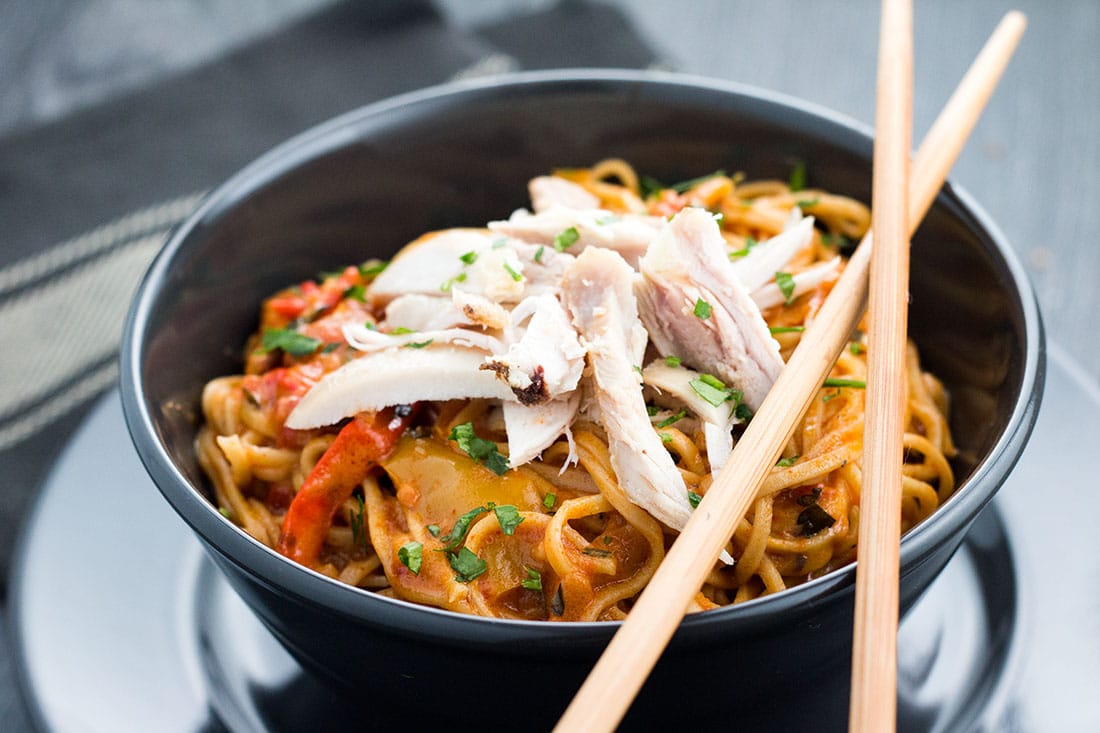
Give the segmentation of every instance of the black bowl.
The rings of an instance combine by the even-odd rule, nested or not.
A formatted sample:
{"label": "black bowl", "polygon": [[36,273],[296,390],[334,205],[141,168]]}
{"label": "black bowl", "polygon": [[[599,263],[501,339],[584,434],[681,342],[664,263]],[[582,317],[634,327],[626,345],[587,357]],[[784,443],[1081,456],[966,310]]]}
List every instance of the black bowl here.
{"label": "black bowl", "polygon": [[[202,385],[214,376],[240,371],[240,348],[255,325],[260,299],[289,283],[372,256],[387,257],[423,231],[502,218],[526,202],[526,180],[557,166],[583,166],[605,157],[621,157],[662,180],[678,180],[721,168],[746,171],[755,177],[786,177],[794,160],[806,161],[811,184],[869,201],[872,142],[869,130],[811,105],[745,87],[667,74],[573,72],[525,74],[429,89],[357,110],[303,134],[269,153],[224,184],[175,232],[148,272],[129,314],[122,351],[122,394],[129,431],[148,472],[169,502],[194,531],[231,584],[297,660],[363,701],[365,721],[472,727],[487,713],[507,728],[547,728],[564,707],[617,627],[613,622],[556,624],[482,619],[424,607],[353,589],[296,565],[251,538],[217,513],[193,452]],[[1022,269],[1001,234],[967,196],[948,185],[913,240],[911,330],[927,367],[944,378],[953,394],[960,488],[930,520],[910,531],[902,541],[901,609],[908,609],[951,557],[974,519],[1006,478],[1022,450],[1038,410],[1044,362],[1041,320]],[[818,727],[844,726],[855,571],[849,567],[781,594],[686,618],[625,722],[646,728],[661,720],[710,726],[723,721],[779,727],[812,719]]]}

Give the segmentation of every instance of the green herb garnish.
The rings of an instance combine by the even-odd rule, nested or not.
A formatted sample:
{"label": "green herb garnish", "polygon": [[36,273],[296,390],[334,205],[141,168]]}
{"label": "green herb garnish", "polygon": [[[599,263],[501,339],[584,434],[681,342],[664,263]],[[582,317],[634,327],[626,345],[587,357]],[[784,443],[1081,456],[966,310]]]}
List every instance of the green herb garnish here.
{"label": "green herb garnish", "polygon": [[478,255],[476,251],[470,251],[459,256],[459,258],[465,265],[470,265],[477,261]]}
{"label": "green herb garnish", "polygon": [[534,257],[534,261],[541,264],[543,255],[545,250],[544,246],[540,245],[536,251]]}
{"label": "green herb garnish", "polygon": [[795,282],[793,276],[789,273],[779,271],[775,273],[775,277],[776,283],[785,299],[785,304],[789,305],[792,301],[795,287]]}
{"label": "green herb garnish", "polygon": [[434,537],[438,538],[442,529],[438,525],[434,524],[429,524],[426,528],[430,534]]}
{"label": "green herb garnish", "polygon": [[693,379],[689,383],[694,392],[710,404],[717,407],[731,399],[730,393],[721,382],[711,377],[711,380],[718,382],[718,387],[703,378],[712,375],[701,375],[700,378]]}
{"label": "green herb garnish", "polygon": [[797,200],[796,204],[799,208],[804,209],[809,208],[815,206],[820,202],[819,198],[815,197],[813,198]]}
{"label": "green herb garnish", "polygon": [[686,409],[681,409],[680,411],[668,418],[658,423],[656,428],[665,428],[674,424],[685,417],[687,413]]}
{"label": "green herb garnish", "polygon": [[664,362],[667,366],[675,368],[680,366],[682,362],[681,358],[674,356],[665,356]]}
{"label": "green herb garnish", "polygon": [[266,353],[279,349],[293,356],[305,356],[313,353],[322,345],[322,341],[305,335],[293,329],[265,329],[261,338],[261,350]]}
{"label": "green herb garnish", "polygon": [[725,170],[718,170],[713,173],[672,184],[668,188],[678,193],[684,193],[701,184],[713,178],[726,175]]}
{"label": "green herb garnish", "polygon": [[826,387],[853,388],[861,389],[866,387],[866,383],[865,380],[837,378],[827,378],[822,385]]}
{"label": "green herb garnish", "polygon": [[514,281],[519,282],[523,280],[523,276],[514,269],[506,262],[504,262],[503,267],[509,274]]}
{"label": "green herb garnish", "polygon": [[368,277],[375,276],[381,273],[388,267],[389,263],[388,261],[380,260],[374,260],[360,266],[359,271],[361,276]]}
{"label": "green herb garnish", "polygon": [[479,506],[467,512],[459,517],[449,533],[439,538],[444,544],[446,549],[452,551],[458,548],[464,541],[473,520],[478,516],[489,511],[485,506]]}
{"label": "green herb garnish", "polygon": [[493,506],[493,511],[504,534],[510,536],[514,534],[516,527],[524,521],[524,517],[520,516],[517,506],[512,505]]}
{"label": "green herb garnish", "polygon": [[498,475],[503,475],[509,468],[508,459],[499,452],[495,443],[478,437],[474,431],[472,421],[454,427],[449,436],[449,440],[455,440],[460,448],[478,463],[484,462],[485,466]]}
{"label": "green herb garnish", "polygon": [[365,529],[365,509],[364,498],[360,495],[356,495],[357,505],[357,509],[351,512],[349,518],[349,523],[352,530],[353,538],[354,543],[365,547],[368,544]]}
{"label": "green herb garnish", "polygon": [[361,302],[365,302],[365,286],[361,284],[355,284],[348,288],[343,294],[343,299],[353,299]]}
{"label": "green herb garnish", "polygon": [[552,493],[548,493],[544,495],[542,502],[543,506],[547,509],[552,509],[556,502],[556,494]]}
{"label": "green herb garnish", "polygon": [[703,497],[699,494],[693,491],[688,491],[687,493],[689,502],[692,508],[697,508],[699,504]]}
{"label": "green herb garnish", "polygon": [[790,467],[800,458],[799,454],[794,456],[786,457],[781,459],[777,461],[775,465],[778,467]]}
{"label": "green herb garnish", "polygon": [[788,180],[788,186],[791,192],[797,192],[803,190],[806,184],[806,167],[804,161],[798,159],[795,163]]}
{"label": "green herb garnish", "polygon": [[712,312],[712,308],[710,304],[700,298],[696,302],[694,308],[694,315],[702,320],[706,320],[710,318]]}
{"label": "green herb garnish", "polygon": [[398,559],[404,565],[415,575],[419,575],[422,563],[422,545],[420,542],[412,541],[400,547],[398,551]]}
{"label": "green herb garnish", "polygon": [[769,328],[770,334],[793,333],[799,333],[805,330],[805,326],[774,326]]}
{"label": "green herb garnish", "polygon": [[735,259],[746,256],[749,254],[751,250],[759,244],[757,240],[754,237],[750,236],[745,239],[745,245],[742,249],[733,251],[729,253],[729,259]]}
{"label": "green herb garnish", "polygon": [[576,227],[569,227],[563,231],[554,238],[553,245],[557,252],[563,252],[577,242],[579,238],[579,233]]}
{"label": "green herb garnish", "polygon": [[468,583],[486,572],[487,564],[468,548],[463,547],[456,553],[448,553],[448,559],[451,567],[456,573],[455,578],[456,582]]}
{"label": "green herb garnish", "polygon": [[542,591],[542,578],[541,574],[538,570],[525,566],[525,569],[528,577],[521,581],[521,586],[526,589],[536,591]]}

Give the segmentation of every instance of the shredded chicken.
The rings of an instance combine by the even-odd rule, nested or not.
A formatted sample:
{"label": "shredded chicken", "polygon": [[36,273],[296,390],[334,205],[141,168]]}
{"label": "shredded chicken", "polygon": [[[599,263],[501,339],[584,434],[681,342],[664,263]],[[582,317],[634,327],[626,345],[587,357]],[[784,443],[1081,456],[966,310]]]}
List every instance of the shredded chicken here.
{"label": "shredded chicken", "polygon": [[532,179],[528,185],[533,211],[539,213],[555,206],[560,206],[576,209],[594,209],[599,206],[600,200],[581,186],[558,176],[539,176]]}
{"label": "shredded chicken", "polygon": [[742,390],[744,402],[756,411],[783,366],[778,344],[771,335],[760,311],[738,279],[728,258],[724,241],[712,216],[702,209],[687,208],[678,213],[654,241],[640,264],[642,278],[636,290],[642,319],[654,344],[662,355],[679,357],[690,366],[715,376],[730,387]]}
{"label": "shredded chicken", "polygon": [[632,266],[636,265],[666,220],[661,217],[638,214],[616,214],[600,209],[577,209],[556,205],[534,214],[522,209],[515,212],[508,220],[489,222],[489,228],[494,232],[545,247],[557,244],[573,254],[579,254],[590,246],[614,250],[623,256]]}
{"label": "shredded chicken", "polygon": [[632,289],[633,271],[621,256],[612,251],[593,248],[584,251],[566,273],[562,285],[564,300],[586,347],[593,374],[594,391],[603,424],[607,432],[612,466],[628,497],[666,525],[678,529],[685,525],[691,513],[685,482],[650,423],[641,389],[639,341],[644,347],[645,331],[637,316],[637,306]]}

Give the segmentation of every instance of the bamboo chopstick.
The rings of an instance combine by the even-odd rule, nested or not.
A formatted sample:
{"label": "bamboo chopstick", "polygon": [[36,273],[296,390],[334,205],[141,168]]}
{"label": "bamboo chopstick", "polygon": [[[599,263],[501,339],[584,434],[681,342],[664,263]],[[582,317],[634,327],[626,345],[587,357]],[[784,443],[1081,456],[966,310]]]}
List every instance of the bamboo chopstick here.
{"label": "bamboo chopstick", "polygon": [[912,8],[910,0],[883,0],[881,13],[872,194],[872,227],[876,239],[870,267],[868,368],[860,506],[849,728],[854,733],[890,733],[896,729],[896,693],[900,512],[903,440],[906,404],[906,354],[909,262],[908,217],[909,154],[911,143],[912,93]]}
{"label": "bamboo chopstick", "polygon": [[[866,300],[870,234],[857,249],[813,324],[805,331],[800,344],[723,468],[650,582],[556,726],[555,731],[599,732],[613,730],[622,718],[676,628],[687,607],[755,493],[858,320]],[[913,160],[910,184],[909,229],[911,234],[931,204],[1009,60],[1026,24],[1023,14],[1013,11],[1006,15],[953,94]]]}

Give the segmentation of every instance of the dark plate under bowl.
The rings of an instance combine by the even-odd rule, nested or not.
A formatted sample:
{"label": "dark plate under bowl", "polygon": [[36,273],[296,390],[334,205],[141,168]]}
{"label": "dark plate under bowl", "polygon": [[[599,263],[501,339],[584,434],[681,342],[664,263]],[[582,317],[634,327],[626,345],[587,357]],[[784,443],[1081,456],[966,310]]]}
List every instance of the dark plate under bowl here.
{"label": "dark plate under bowl", "polygon": [[[240,371],[240,348],[255,325],[260,300],[290,283],[374,256],[385,258],[425,230],[498,220],[526,202],[526,181],[555,167],[589,165],[604,157],[622,157],[660,180],[678,180],[721,168],[785,179],[795,161],[805,161],[811,185],[869,200],[872,141],[868,130],[818,107],[745,87],[674,75],[595,71],[523,74],[426,90],[354,111],[293,139],[251,165],[214,192],[171,238],[147,274],[128,317],[122,352],[122,396],[129,432],[150,475],[179,515],[192,527],[237,592],[300,662],[363,700],[373,722],[408,722],[411,716],[471,728],[486,712],[508,727],[556,717],[617,627],[614,623],[555,624],[482,619],[419,606],[348,587],[290,562],[225,520],[208,500],[209,489],[193,454],[202,385],[212,377]],[[961,456],[956,468],[962,486],[948,502],[902,540],[901,608],[908,609],[951,557],[974,518],[996,492],[1019,456],[1036,417],[1044,364],[1041,322],[1031,290],[1005,239],[970,199],[950,186],[941,193],[913,242],[910,326],[927,368],[944,378],[954,396],[953,425]],[[851,566],[778,595],[686,618],[625,721],[638,726],[675,708],[683,725],[723,718],[781,728],[814,710],[821,721],[844,721],[848,702],[823,681],[848,675],[854,574]],[[385,681],[387,700],[371,699],[371,686]]]}

